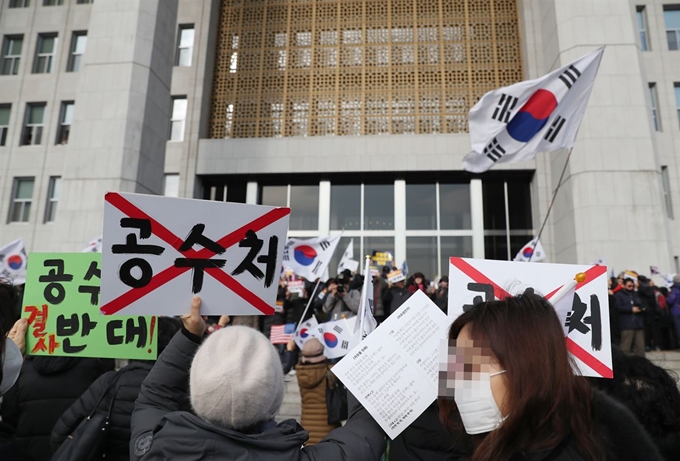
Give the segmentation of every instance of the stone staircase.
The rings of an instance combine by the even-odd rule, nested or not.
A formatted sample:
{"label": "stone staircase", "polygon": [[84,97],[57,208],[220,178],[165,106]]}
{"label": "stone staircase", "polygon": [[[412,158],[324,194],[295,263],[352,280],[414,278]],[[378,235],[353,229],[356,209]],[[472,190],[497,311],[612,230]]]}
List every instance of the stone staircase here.
{"label": "stone staircase", "polygon": [[285,381],[284,399],[280,411],[276,418],[277,422],[280,422],[287,419],[294,419],[300,422],[301,414],[301,400],[299,388],[296,375],[295,375],[294,371],[293,371],[284,377]]}

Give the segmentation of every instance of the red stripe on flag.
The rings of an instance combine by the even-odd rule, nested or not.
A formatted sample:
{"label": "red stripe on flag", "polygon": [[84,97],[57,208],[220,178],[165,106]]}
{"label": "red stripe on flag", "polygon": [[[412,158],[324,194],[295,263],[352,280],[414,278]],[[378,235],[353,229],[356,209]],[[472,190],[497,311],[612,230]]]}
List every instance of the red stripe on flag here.
{"label": "red stripe on flag", "polygon": [[567,348],[569,352],[597,373],[604,378],[613,378],[613,370],[609,368],[571,339],[567,337],[566,342]]}
{"label": "red stripe on flag", "polygon": [[236,294],[266,315],[273,315],[275,312],[274,308],[268,304],[252,292],[247,289],[231,276],[219,268],[206,268],[205,271]]}
{"label": "red stripe on flag", "polygon": [[478,270],[461,258],[451,257],[450,259],[450,263],[466,275],[478,283],[490,284],[494,289],[494,296],[500,300],[504,300],[506,297],[510,297],[512,296]]}
{"label": "red stripe on flag", "polygon": [[285,334],[285,325],[272,325],[270,335],[270,342],[273,344],[287,344],[290,340],[294,339],[294,334]]}
{"label": "red stripe on flag", "polygon": [[[596,279],[603,274],[606,273],[606,267],[602,266],[595,266],[588,269],[585,273],[587,278],[582,282],[577,284],[574,290],[578,290],[586,285]],[[562,288],[562,287],[561,285],[544,297],[549,300]]]}

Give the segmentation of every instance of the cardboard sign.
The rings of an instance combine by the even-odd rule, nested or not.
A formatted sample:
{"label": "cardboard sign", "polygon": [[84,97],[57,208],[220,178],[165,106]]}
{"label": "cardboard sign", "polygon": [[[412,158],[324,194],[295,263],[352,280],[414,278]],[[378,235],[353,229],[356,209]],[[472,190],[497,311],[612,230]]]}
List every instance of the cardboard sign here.
{"label": "cardboard sign", "polygon": [[442,339],[446,338],[449,325],[445,314],[421,291],[417,291],[395,312],[364,340],[349,352],[346,357],[333,367],[333,372],[357,398],[391,439],[395,438],[426,410],[428,406],[438,397],[439,347]]}
{"label": "cardboard sign", "polygon": [[133,194],[107,193],[104,213],[102,300],[101,312],[105,314],[136,315],[143,314],[182,315],[187,313],[193,294],[200,294],[202,300],[201,313],[205,315],[273,315],[290,209],[222,202],[184,199]]}
{"label": "cardboard sign", "polygon": [[100,315],[99,304],[101,269],[101,254],[93,253],[32,253],[30,257],[31,263],[28,270],[26,287],[23,302],[22,317],[27,318],[29,323],[27,335],[26,354],[40,356],[74,356],[81,357],[155,360],[157,355],[157,317],[105,317]]}
{"label": "cardboard sign", "polygon": [[302,293],[304,289],[305,283],[303,280],[291,280],[287,282],[287,287],[290,293],[296,293],[300,294]]}
{"label": "cardboard sign", "polygon": [[568,314],[567,335],[567,348],[573,356],[582,375],[609,378],[613,377],[608,301],[607,268],[603,266],[550,264],[528,264],[520,262],[511,262],[469,259],[452,257],[450,261],[448,313],[451,321],[476,304],[519,294],[529,287],[549,300],[564,285],[572,281],[577,274],[582,272],[586,274],[585,281],[576,285],[572,311]]}
{"label": "cardboard sign", "polygon": [[371,257],[371,265],[379,266],[381,268],[386,265],[392,267],[393,267],[394,263],[394,258],[392,254],[388,252],[384,252],[374,251]]}

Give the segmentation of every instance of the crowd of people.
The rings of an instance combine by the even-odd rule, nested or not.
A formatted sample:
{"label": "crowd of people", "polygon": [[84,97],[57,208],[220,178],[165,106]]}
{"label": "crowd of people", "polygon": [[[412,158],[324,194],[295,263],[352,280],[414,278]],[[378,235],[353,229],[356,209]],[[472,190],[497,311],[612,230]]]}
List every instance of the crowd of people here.
{"label": "crowd of people", "polygon": [[[131,360],[116,371],[114,360],[58,357],[25,357],[18,378],[5,371],[6,355],[17,347],[23,354],[26,320],[16,320],[17,291],[10,284],[0,283],[0,335],[8,339],[0,344],[3,361],[1,393],[7,380],[17,380],[3,396],[0,408],[0,460],[55,461],[105,458],[116,460],[193,459],[434,461],[461,460],[680,460],[680,395],[677,377],[644,358],[645,351],[677,348],[680,335],[680,276],[670,289],[655,286],[650,279],[629,270],[610,280],[609,307],[613,347],[614,380],[575,376],[558,317],[549,302],[531,291],[502,301],[483,302],[458,317],[449,328],[449,356],[445,370],[440,372],[439,399],[394,440],[389,440],[378,424],[332,373],[334,361],[324,356],[324,345],[317,338],[307,340],[300,351],[294,341],[274,347],[269,339],[272,326],[304,321],[314,316],[319,323],[357,315],[364,277],[345,271],[325,281],[290,284],[287,276],[281,277],[275,315],[202,317],[200,297],[195,297],[185,317],[159,319],[159,358],[155,361]],[[448,277],[430,283],[422,272],[408,275],[388,266],[371,271],[375,318],[382,323],[417,291],[424,291],[441,310],[447,313]],[[301,420],[274,421],[282,405],[287,374],[296,374],[302,400]],[[106,438],[95,440],[86,429],[97,414],[106,424]],[[337,398],[344,406],[338,414]]]}

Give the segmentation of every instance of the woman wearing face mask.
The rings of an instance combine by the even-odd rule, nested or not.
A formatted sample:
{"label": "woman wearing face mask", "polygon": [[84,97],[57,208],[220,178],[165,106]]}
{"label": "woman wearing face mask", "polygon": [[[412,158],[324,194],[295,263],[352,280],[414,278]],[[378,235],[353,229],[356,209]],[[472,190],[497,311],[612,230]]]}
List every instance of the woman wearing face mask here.
{"label": "woman wearing face mask", "polygon": [[542,297],[527,293],[519,296],[477,305],[456,319],[450,328],[447,364],[440,377],[440,419],[452,435],[456,449],[466,454],[458,459],[500,461],[507,460],[558,461],[575,460],[662,460],[656,447],[632,414],[624,407],[598,391],[592,390],[585,378],[572,373],[573,362],[567,351],[562,328],[553,307]]}

